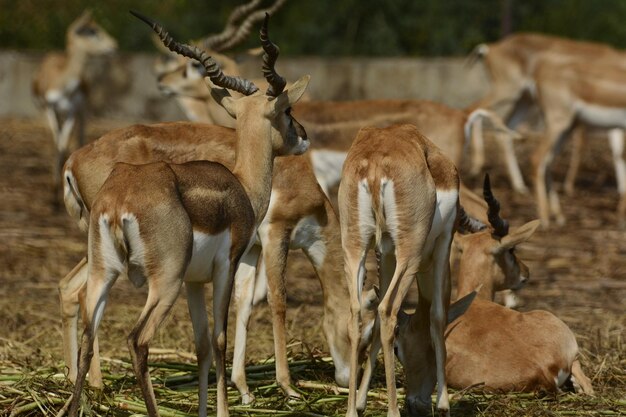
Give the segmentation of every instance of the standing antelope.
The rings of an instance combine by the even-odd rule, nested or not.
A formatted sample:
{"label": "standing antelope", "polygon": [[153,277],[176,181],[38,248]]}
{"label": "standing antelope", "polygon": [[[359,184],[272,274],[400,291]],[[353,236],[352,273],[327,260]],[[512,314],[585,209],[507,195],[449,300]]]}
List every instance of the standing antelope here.
{"label": "standing antelope", "polygon": [[[251,311],[251,297],[263,296],[254,289],[254,276],[260,249],[263,248],[261,274],[265,271],[269,281],[269,299],[274,323],[277,381],[288,395],[298,396],[292,388],[287,361],[285,329],[285,271],[289,249],[302,249],[310,260],[320,280],[324,296],[324,321],[322,327],[328,343],[335,367],[335,379],[340,386],[347,386],[349,370],[349,344],[347,323],[340,319],[349,313],[349,306],[343,301],[349,297],[345,281],[337,276],[343,268],[338,220],[332,206],[318,185],[309,161],[303,157],[282,157],[275,160],[270,203],[266,216],[259,228],[257,245],[245,256],[237,273],[235,285],[235,301],[237,309],[235,348],[232,378],[246,403],[253,399],[245,380],[245,351],[247,326]],[[215,127],[196,123],[179,122],[145,126],[138,125],[113,131],[72,154],[65,165],[66,191],[65,195],[68,212],[85,227],[96,195],[117,161],[141,164],[161,160],[180,163],[191,160],[214,160],[232,169],[235,158],[235,135],[233,130],[224,129],[219,136],[215,136]],[[86,260],[84,260],[62,280],[59,286],[63,318],[65,356],[70,380],[75,381],[76,349],[75,345],[79,295],[86,279]],[[364,339],[362,344],[366,347],[373,322],[370,311],[373,293],[369,293],[363,312],[369,316],[364,322]],[[89,375],[91,385],[101,386],[98,359],[95,355]]]}
{"label": "standing antelope", "polygon": [[[624,53],[604,44],[599,43],[578,41],[535,33],[515,33],[495,43],[478,45],[474,50],[471,58],[482,58],[491,79],[491,88],[487,95],[475,103],[471,108],[487,108],[495,111],[514,128],[524,117],[530,103],[528,99],[537,100],[538,83],[551,82],[539,76],[539,68],[549,65],[556,65],[555,72],[560,68],[567,68],[573,63],[578,66],[588,66],[598,60],[610,60],[622,70],[626,68]],[[625,162],[620,150],[623,146],[622,132],[611,130],[609,134],[609,142],[613,155],[614,166],[618,176],[618,191],[622,196],[626,191],[619,184],[626,183]],[[565,182],[565,188],[568,193],[572,193],[580,159],[584,129],[574,129],[575,144]],[[473,144],[479,144],[473,153],[471,172],[477,172],[481,170],[484,159],[481,135],[476,135]],[[594,77],[602,77],[601,70]]]}
{"label": "standing antelope", "polygon": [[553,187],[551,168],[553,160],[574,127],[578,124],[611,129],[609,138],[614,162],[620,199],[617,210],[618,223],[622,227],[626,227],[626,166],[624,150],[624,135],[623,130],[626,126],[626,94],[624,68],[620,61],[608,58],[594,61],[592,65],[587,62],[570,61],[564,66],[561,60],[552,60],[544,59],[538,66],[535,72],[538,102],[543,112],[546,126],[546,137],[536,153],[535,185],[539,216],[543,225],[548,226],[553,215],[559,225],[564,224],[565,218],[561,210],[557,190]]}
{"label": "standing antelope", "polygon": [[[342,269],[338,220],[332,207],[316,182],[310,163],[304,157],[282,157],[275,161],[270,204],[265,218],[261,224],[257,244],[243,259],[237,273],[235,287],[235,300],[237,308],[237,324],[232,379],[240,391],[244,404],[254,400],[245,381],[245,351],[247,327],[253,294],[258,297],[253,280],[260,250],[259,244],[264,248],[261,272],[267,270],[270,292],[269,300],[273,317],[277,381],[288,395],[297,396],[297,392],[292,389],[287,360],[285,328],[285,272],[289,248],[302,249],[310,259],[320,281],[324,295],[324,331],[336,369],[336,382],[347,387],[349,354],[347,324],[340,319],[350,308],[343,302],[348,296],[344,280],[338,280],[337,275]],[[65,203],[70,215],[77,220],[82,229],[87,229],[89,213],[96,194],[117,162],[143,164],[161,160],[180,163],[192,160],[213,160],[232,169],[235,159],[235,132],[231,129],[218,129],[214,126],[186,123],[167,123],[150,126],[133,126],[111,132],[72,154],[65,165]],[[76,381],[76,334],[80,297],[87,275],[86,258],[59,283],[63,328],[65,358],[69,371],[68,376],[71,381]],[[366,296],[369,301],[364,307],[364,337],[363,346],[367,346],[373,320],[370,312],[373,292]],[[89,377],[91,385],[102,386],[96,340]]]}
{"label": "standing antelope", "polygon": [[[348,153],[344,167],[338,196],[346,277],[350,291],[351,318],[350,323],[351,353],[349,391],[347,416],[354,417],[365,407],[369,378],[381,342],[383,350],[388,398],[388,416],[398,416],[393,345],[398,312],[410,286],[416,279],[420,293],[430,304],[430,332],[434,345],[438,387],[437,409],[448,414],[449,404],[444,370],[446,354],[443,334],[450,291],[449,252],[457,216],[459,185],[459,177],[454,164],[429,140],[412,125],[396,125],[384,129],[362,128]],[[382,298],[378,307],[378,316],[369,360],[360,386],[358,404],[356,396],[360,310],[361,301],[359,293],[364,281],[366,253],[373,244],[379,254],[379,270]]]}
{"label": "standing antelope", "polygon": [[[309,134],[315,138],[310,155],[318,181],[328,196],[330,190],[338,184],[341,177],[341,169],[348,150],[359,129],[365,126],[385,127],[396,123],[410,123],[415,125],[437,144],[459,167],[462,162],[463,155],[467,144],[481,134],[474,132],[474,126],[481,125],[475,122],[485,119],[498,134],[501,142],[510,179],[516,191],[524,194],[527,190],[512,145],[512,139],[520,136],[504,125],[497,115],[484,109],[469,111],[454,109],[442,104],[424,100],[358,100],[344,102],[322,101],[301,101],[293,109],[295,116],[306,123]],[[225,121],[214,116],[220,107],[206,94],[206,87],[201,70],[189,63],[185,66],[173,69],[159,78],[159,88],[166,93],[177,97],[181,106],[190,120],[204,121],[234,127],[235,123],[232,119]]]}
{"label": "standing antelope", "polygon": [[[158,412],[147,366],[148,344],[172,306],[184,280],[187,289],[189,309],[192,319],[199,365],[199,415],[206,416],[208,376],[210,362],[209,333],[204,296],[204,283],[213,282],[215,322],[212,343],[216,358],[217,392],[217,415],[228,416],[225,373],[226,330],[230,297],[237,265],[252,243],[253,236],[266,213],[270,200],[273,160],[276,155],[301,154],[308,149],[308,141],[300,125],[295,124],[288,111],[305,91],[310,78],[306,75],[284,92],[285,82],[272,68],[279,50],[267,38],[267,14],[261,34],[267,54],[263,68],[272,89],[266,94],[260,93],[254,84],[244,79],[225,76],[214,61],[200,49],[176,43],[157,23],[133,12],[135,16],[149,24],[169,48],[203,63],[214,84],[225,89],[212,89],[213,96],[238,121],[236,158],[232,172],[219,163],[199,161],[176,164],[158,162],[146,165],[117,164],[97,195],[89,217],[89,262],[85,296],[85,327],[78,366],[77,380],[68,414],[76,415],[87,369],[91,361],[95,334],[103,312],[109,290],[120,273],[126,273],[136,286],[149,282],[148,299],[138,323],[129,336],[129,345],[135,373],[142,389],[149,415],[156,416]],[[225,88],[240,92],[244,97],[233,99]],[[215,127],[217,136],[225,128]]]}
{"label": "standing antelope", "polygon": [[[158,39],[155,43],[163,53],[157,60],[154,67],[160,90],[167,95],[175,95],[180,106],[189,120],[206,122],[234,128],[235,122],[224,109],[213,101],[206,87],[204,68],[195,61],[187,59],[177,54],[172,54]],[[216,60],[224,72],[236,76],[240,76],[240,70],[237,62],[224,53],[242,43],[250,33],[255,23],[263,19],[266,12],[272,15],[284,4],[286,0],[276,0],[269,8],[258,10],[261,0],[252,0],[233,9],[222,32],[209,35],[193,43],[203,49]],[[266,80],[252,80],[262,88]],[[211,102],[215,104],[207,106],[206,102]]]}
{"label": "standing antelope", "polygon": [[[569,328],[560,320],[547,311],[536,311],[521,313],[505,308],[492,302],[495,290],[502,288],[515,288],[523,284],[528,278],[528,268],[514,253],[516,246],[528,240],[540,224],[537,219],[509,232],[507,223],[498,216],[499,207],[486,178],[484,192],[489,205],[489,216],[491,228],[465,235],[457,235],[454,242],[462,251],[458,283],[457,296],[460,300],[479,286],[478,296],[459,318],[450,317],[446,337],[447,362],[446,367],[447,383],[456,390],[481,385],[488,390],[501,391],[557,391],[571,378],[576,388],[588,394],[594,394],[590,382],[583,372],[577,359],[578,349],[575,337]],[[413,414],[416,410],[410,408],[414,398],[427,393],[419,384],[420,374],[427,371],[424,366],[423,350],[429,348],[429,339],[422,337],[426,323],[427,313],[419,303],[415,314],[410,315],[400,312],[397,354],[404,367],[407,384],[406,394],[409,411]],[[433,375],[429,374],[431,385],[435,385]],[[457,302],[450,307],[450,311],[454,310]]]}
{"label": "standing antelope", "polygon": [[116,50],[118,44],[104,29],[93,20],[90,11],[86,11],[70,25],[66,34],[66,51],[62,53],[51,53],[45,56],[33,82],[33,93],[38,102],[44,109],[53,137],[57,152],[54,164],[54,202],[58,202],[61,185],[61,170],[69,149],[71,136],[76,126],[78,127],[78,141],[81,146],[84,142],[84,121],[87,96],[87,87],[85,79],[86,67],[89,57],[94,56],[109,54]]}

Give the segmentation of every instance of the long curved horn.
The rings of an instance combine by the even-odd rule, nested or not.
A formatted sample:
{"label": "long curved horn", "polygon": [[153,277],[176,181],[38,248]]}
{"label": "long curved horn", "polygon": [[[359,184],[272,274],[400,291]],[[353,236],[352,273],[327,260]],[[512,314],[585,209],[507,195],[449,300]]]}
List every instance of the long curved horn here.
{"label": "long curved horn", "polygon": [[280,51],[277,45],[276,45],[270,41],[268,32],[269,14],[266,12],[264,21],[260,31],[260,38],[262,46],[264,50],[262,70],[265,77],[270,86],[267,91],[267,95],[276,97],[282,93],[286,85],[286,80],[276,72],[275,67],[274,67]]}
{"label": "long curved horn", "polygon": [[488,205],[487,217],[494,230],[493,235],[500,238],[506,236],[509,230],[509,222],[501,218],[499,214],[500,210],[500,203],[494,196],[491,189],[489,174],[486,174],[484,179],[483,194],[484,198]]}
{"label": "long curved horn", "polygon": [[207,36],[202,42],[203,49],[218,51],[225,49],[221,47],[221,44],[232,38],[234,33],[239,30],[243,23],[238,26],[236,24],[238,21],[256,9],[262,0],[251,0],[250,2],[239,6],[233,9],[227,20],[226,24],[222,32]]}
{"label": "long curved horn", "polygon": [[215,60],[200,48],[176,42],[164,29],[161,25],[142,15],[134,11],[130,11],[131,14],[148,24],[157,34],[165,46],[170,50],[186,57],[194,59],[200,62],[204,67],[210,80],[216,85],[225,88],[233,90],[245,95],[251,95],[260,89],[250,81],[239,77],[225,76]]}
{"label": "long curved horn", "polygon": [[472,217],[468,215],[463,206],[459,206],[459,218],[460,216],[459,223],[457,229],[458,232],[463,234],[474,233],[484,230],[487,226],[479,220]]}
{"label": "long curved horn", "polygon": [[230,49],[242,42],[250,33],[257,22],[263,19],[266,13],[272,15],[284,4],[286,0],[277,0],[272,6],[266,9],[257,11],[249,15],[230,38],[225,39],[224,42],[216,46],[218,52]]}

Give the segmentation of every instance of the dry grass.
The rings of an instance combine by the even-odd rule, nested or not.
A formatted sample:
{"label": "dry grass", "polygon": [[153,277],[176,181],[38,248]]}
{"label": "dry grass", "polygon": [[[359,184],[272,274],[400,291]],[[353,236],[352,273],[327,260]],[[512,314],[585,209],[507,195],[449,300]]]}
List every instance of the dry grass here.
{"label": "dry grass", "polygon": [[[531,268],[531,282],[521,293],[524,310],[539,308],[550,310],[562,319],[575,331],[581,348],[583,366],[597,393],[594,399],[566,393],[555,395],[487,395],[476,389],[454,395],[452,404],[454,416],[571,416],[626,415],[626,359],[624,341],[626,322],[626,232],[614,230],[617,196],[606,141],[593,143],[584,158],[577,196],[562,199],[569,223],[565,229],[539,233],[518,252]],[[69,397],[72,388],[64,378],[56,283],[85,253],[85,238],[63,211],[55,211],[51,205],[50,170],[52,147],[48,132],[39,121],[1,120],[0,134],[0,324],[0,415],[57,415]],[[290,258],[288,328],[292,374],[303,399],[287,401],[273,381],[271,324],[266,304],[255,308],[251,322],[248,377],[258,399],[252,407],[240,407],[236,390],[229,390],[232,415],[343,415],[347,396],[333,384],[333,369],[321,331],[321,291],[310,266],[302,255],[294,253]],[[145,412],[142,398],[129,366],[125,338],[144,301],[145,289],[137,290],[121,279],[115,288],[100,332],[106,388],[102,393],[86,390],[85,407],[97,415],[127,415]],[[182,296],[168,321],[154,340],[151,372],[163,416],[192,415],[197,408],[196,379],[191,328]],[[495,190],[514,225],[535,217],[532,199],[509,193],[501,164],[491,167]],[[366,415],[385,414],[384,379],[379,365]],[[91,126],[91,138],[111,128],[107,122]],[[528,155],[537,138],[519,144],[523,155]],[[525,174],[530,172],[527,156],[521,162]],[[564,173],[564,164],[559,164],[557,178]]]}

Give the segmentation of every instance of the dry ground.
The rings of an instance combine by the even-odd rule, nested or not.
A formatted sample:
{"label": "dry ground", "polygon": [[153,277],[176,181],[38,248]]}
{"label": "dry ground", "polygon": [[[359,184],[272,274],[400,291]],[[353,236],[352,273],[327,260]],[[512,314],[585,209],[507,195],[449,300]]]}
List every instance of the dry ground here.
{"label": "dry ground", "polygon": [[[531,281],[521,293],[523,310],[540,308],[551,311],[565,321],[576,334],[581,349],[583,366],[598,395],[593,399],[568,394],[550,395],[510,395],[488,396],[476,391],[465,393],[461,400],[453,401],[453,416],[492,415],[626,415],[626,361],[624,343],[626,320],[626,232],[615,229],[617,196],[606,140],[590,142],[584,157],[576,196],[562,199],[569,225],[564,228],[540,232],[518,252],[531,268]],[[86,239],[63,210],[55,211],[52,206],[51,175],[52,142],[48,130],[37,120],[0,120],[0,415],[39,415],[56,413],[69,393],[69,386],[62,377],[63,368],[57,282],[84,256]],[[121,279],[114,289],[100,335],[107,387],[102,396],[90,393],[94,413],[105,415],[124,415],[141,411],[142,400],[128,364],[125,337],[141,309],[146,289],[137,290]],[[288,329],[294,379],[316,381],[332,385],[332,367],[322,359],[329,355],[321,331],[321,292],[312,270],[302,255],[292,253],[288,274]],[[173,409],[193,414],[197,400],[194,386],[193,349],[191,329],[183,299],[174,308],[173,316],[160,331],[152,345],[162,353],[154,356],[153,374],[165,416]],[[302,388],[305,400],[286,403],[272,382],[271,361],[269,366],[250,369],[258,400],[253,409],[237,407],[238,399],[234,389],[231,397],[232,413],[239,415],[281,414],[304,415],[340,415],[345,412],[346,397],[330,389]],[[503,201],[504,213],[516,226],[535,217],[533,198],[516,195],[509,191],[501,164],[495,163],[491,168],[495,193]],[[258,364],[271,358],[273,347],[267,305],[259,305],[253,312],[248,350],[249,361]],[[379,367],[376,390],[368,406],[368,415],[385,414],[384,384]],[[518,145],[525,175],[530,173],[529,153],[538,140],[531,138]],[[92,139],[118,123],[91,123],[88,133]],[[557,169],[557,179],[563,176],[565,166],[562,160]]]}

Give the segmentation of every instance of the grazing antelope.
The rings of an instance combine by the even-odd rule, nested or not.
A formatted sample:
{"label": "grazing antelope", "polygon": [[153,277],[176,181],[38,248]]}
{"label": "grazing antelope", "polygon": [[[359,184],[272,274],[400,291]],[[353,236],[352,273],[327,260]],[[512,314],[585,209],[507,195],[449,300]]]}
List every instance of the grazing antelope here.
{"label": "grazing antelope", "polygon": [[[498,216],[498,204],[485,180],[485,198],[489,203],[491,228],[465,235],[457,236],[455,243],[462,251],[457,298],[462,299],[475,288],[480,287],[477,298],[459,318],[450,317],[446,335],[446,348],[447,352],[446,375],[448,385],[458,390],[478,385],[489,391],[557,391],[571,379],[577,389],[591,395],[593,390],[589,380],[583,372],[577,359],[578,349],[574,334],[562,321],[547,311],[516,312],[492,302],[494,291],[500,288],[516,288],[528,280],[528,268],[514,253],[516,246],[529,239],[539,225],[538,220],[532,221],[509,232],[507,223]],[[434,386],[434,377],[421,352],[430,348],[428,338],[423,337],[428,312],[419,302],[415,314],[410,315],[400,312],[397,354],[404,367],[407,384],[407,405],[412,416],[417,411],[411,407],[414,398],[429,393],[419,382],[423,378],[421,374],[426,373]],[[449,311],[456,308],[454,302]]]}
{"label": "grazing antelope", "polygon": [[[430,304],[430,332],[434,346],[437,371],[437,410],[449,414],[449,404],[444,369],[446,357],[444,334],[450,289],[449,252],[458,212],[459,179],[456,167],[438,148],[412,125],[396,125],[386,128],[362,128],[350,149],[344,165],[338,196],[345,269],[350,293],[351,316],[350,325],[351,353],[349,391],[347,416],[354,417],[364,409],[369,381],[380,343],[383,349],[388,399],[388,416],[400,416],[397,402],[393,345],[398,312],[410,286],[416,279],[420,293]],[[357,374],[359,366],[358,351],[361,300],[359,295],[364,279],[366,254],[371,246],[375,246],[379,256],[379,270],[382,298],[379,304],[374,341],[359,390],[358,405],[356,395]]]}
{"label": "grazing antelope", "polygon": [[545,139],[535,154],[535,188],[540,220],[544,226],[548,226],[553,215],[558,225],[565,224],[565,219],[560,206],[557,190],[553,187],[551,168],[553,160],[572,130],[577,124],[611,129],[609,136],[620,199],[617,210],[618,223],[622,227],[626,227],[626,166],[624,150],[624,135],[623,130],[626,126],[626,90],[623,85],[625,81],[623,64],[615,59],[595,60],[591,66],[588,62],[569,61],[566,65],[562,65],[561,61],[544,59],[539,64],[535,72],[538,102],[543,112],[546,126]]}
{"label": "grazing antelope", "polygon": [[[212,343],[216,361],[218,416],[228,416],[225,374],[226,332],[229,304],[236,269],[240,260],[251,246],[256,229],[266,214],[270,199],[273,158],[279,155],[301,154],[308,149],[309,143],[303,130],[289,115],[289,108],[302,96],[310,78],[304,76],[288,90],[284,90],[285,82],[273,69],[279,51],[267,38],[268,14],[265,19],[261,35],[266,52],[264,71],[272,88],[265,95],[250,81],[224,75],[215,61],[200,49],[177,43],[156,23],[134,12],[132,13],[152,27],[171,50],[201,61],[215,85],[224,89],[212,89],[213,96],[238,121],[236,159],[232,171],[215,162],[196,161],[180,164],[160,162],[144,165],[117,164],[96,196],[89,218],[89,254],[88,275],[85,290],[85,326],[78,366],[77,379],[69,410],[71,416],[77,415],[82,388],[91,359],[96,329],[101,319],[109,290],[122,272],[137,286],[149,283],[148,299],[140,318],[128,339],[134,370],[142,390],[149,416],[158,416],[158,411],[147,365],[149,342],[173,305],[184,280],[186,284],[190,314],[192,318],[199,365],[199,416],[207,413],[208,372],[210,365],[209,331],[204,298],[204,283],[213,282],[214,325]],[[225,88],[240,92],[244,96],[234,100]],[[215,127],[217,136],[224,128]]]}
{"label": "grazing antelope", "polygon": [[93,19],[90,11],[86,11],[69,25],[66,35],[66,51],[62,53],[51,53],[46,55],[33,81],[32,87],[34,96],[45,112],[53,137],[57,152],[54,164],[54,200],[57,204],[61,186],[61,170],[69,151],[70,139],[76,126],[78,130],[78,141],[81,146],[84,142],[84,121],[87,96],[87,84],[85,78],[86,66],[90,57],[109,54],[117,50],[117,42],[99,25]]}

